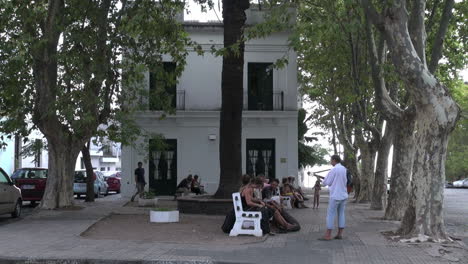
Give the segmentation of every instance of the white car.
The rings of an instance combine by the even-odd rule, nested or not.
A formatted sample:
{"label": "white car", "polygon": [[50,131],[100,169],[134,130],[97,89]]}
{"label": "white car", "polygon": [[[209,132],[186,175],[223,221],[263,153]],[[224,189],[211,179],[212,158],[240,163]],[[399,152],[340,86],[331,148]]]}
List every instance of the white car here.
{"label": "white car", "polygon": [[[76,171],[75,172],[73,189],[78,198],[82,195],[86,195],[86,170],[78,170]],[[94,171],[94,189],[95,197],[99,197],[99,195],[107,195],[108,193],[108,186],[107,182],[106,182],[103,174],[99,171]]]}
{"label": "white car", "polygon": [[468,177],[467,179],[463,179],[453,182],[453,186],[456,188],[459,188],[468,187]]}
{"label": "white car", "polygon": [[462,187],[464,188],[468,188],[468,179],[465,179],[463,182]]}

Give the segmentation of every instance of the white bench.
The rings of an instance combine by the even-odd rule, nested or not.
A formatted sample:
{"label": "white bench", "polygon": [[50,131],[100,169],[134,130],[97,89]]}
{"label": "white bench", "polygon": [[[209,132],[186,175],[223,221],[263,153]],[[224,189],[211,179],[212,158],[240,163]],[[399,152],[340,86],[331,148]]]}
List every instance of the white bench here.
{"label": "white bench", "polygon": [[236,220],[234,225],[230,232],[230,236],[237,236],[241,234],[249,235],[253,235],[259,237],[263,235],[261,228],[260,221],[261,223],[262,216],[261,212],[253,211],[244,211],[243,208],[240,194],[241,193],[237,192],[232,194],[234,208],[235,212]]}
{"label": "white bench", "polygon": [[[279,200],[278,203],[284,207],[284,208],[288,209],[292,209],[291,197],[287,196],[275,196],[273,197],[278,197],[280,198],[275,198]],[[279,195],[280,191],[279,186],[277,189],[277,192]]]}

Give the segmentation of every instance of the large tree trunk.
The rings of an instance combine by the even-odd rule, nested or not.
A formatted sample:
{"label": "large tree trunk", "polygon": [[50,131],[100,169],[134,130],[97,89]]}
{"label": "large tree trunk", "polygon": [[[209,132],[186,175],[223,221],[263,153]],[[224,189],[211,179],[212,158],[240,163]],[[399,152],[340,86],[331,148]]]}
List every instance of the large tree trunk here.
{"label": "large tree trunk", "polygon": [[58,137],[51,138],[46,135],[46,137],[49,143],[48,146],[49,156],[48,177],[45,192],[39,207],[43,209],[53,209],[72,206],[74,201],[73,184],[75,163],[79,152],[79,148],[72,145]]}
{"label": "large tree trunk", "polygon": [[[420,49],[421,45],[412,41],[424,42],[425,31],[424,22],[418,23],[418,27],[412,29],[413,41],[408,30],[408,13],[405,0],[396,0],[385,11],[384,16],[379,14],[369,1],[363,0],[364,7],[376,26],[384,33],[394,65],[401,79],[405,81],[416,109],[416,130],[415,155],[412,179],[410,203],[406,211],[399,231],[402,235],[410,237],[416,236],[421,240],[429,237],[437,241],[448,239],[444,228],[443,207],[445,172],[445,162],[448,139],[449,134],[453,129],[459,117],[460,110],[445,86],[440,83],[428,69],[424,59],[425,51]],[[413,9],[412,17],[418,17],[424,20],[424,1],[420,1],[420,9]]]}
{"label": "large tree trunk", "polygon": [[86,170],[86,176],[87,174],[86,181],[86,197],[85,201],[88,202],[94,202],[95,200],[94,185],[94,173],[89,150],[90,146],[90,142],[88,141],[86,145],[84,145],[81,151],[83,156],[83,160]]}
{"label": "large tree trunk", "polygon": [[382,210],[384,207],[384,203],[386,196],[386,184],[388,177],[388,159],[394,136],[394,129],[393,125],[389,122],[387,122],[385,133],[381,140],[378,152],[374,183],[372,193],[371,200],[371,204],[370,208],[373,210]]}
{"label": "large tree trunk", "polygon": [[445,164],[448,139],[451,127],[446,125],[441,125],[441,117],[440,113],[435,113],[441,108],[431,105],[427,105],[421,109],[418,108],[416,128],[417,132],[415,146],[416,151],[414,160],[413,173],[411,184],[411,196],[399,232],[404,235],[411,236],[425,235],[435,240],[442,240],[447,239],[444,222],[443,213],[443,203],[445,183]]}
{"label": "large tree trunk", "polygon": [[218,189],[214,196],[217,198],[230,198],[233,192],[237,191],[240,185],[240,180],[242,173],[242,118],[243,96],[244,44],[241,40],[243,33],[246,17],[245,10],[249,8],[249,0],[223,0],[224,47],[230,47],[235,44],[239,44],[237,52],[228,51],[223,56],[221,92],[222,90],[222,104],[220,118],[220,143],[219,147],[220,163],[220,180]]}
{"label": "large tree trunk", "polygon": [[361,203],[366,203],[370,201],[374,177],[375,151],[370,148],[366,146],[360,147],[361,153],[361,166],[360,191],[359,195],[356,200],[356,202]]}
{"label": "large tree trunk", "polygon": [[384,219],[389,220],[401,220],[408,205],[409,201],[409,190],[413,166],[414,156],[414,132],[415,120],[414,109],[408,109],[402,114],[402,118],[397,121],[399,122],[392,122],[395,127],[395,138],[393,146],[393,152],[392,171],[390,179],[390,187]]}

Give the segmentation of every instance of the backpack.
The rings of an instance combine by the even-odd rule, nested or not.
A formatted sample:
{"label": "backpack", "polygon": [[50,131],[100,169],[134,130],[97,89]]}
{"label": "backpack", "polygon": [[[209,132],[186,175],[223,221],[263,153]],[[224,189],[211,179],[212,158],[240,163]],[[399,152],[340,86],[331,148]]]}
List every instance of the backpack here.
{"label": "backpack", "polygon": [[346,173],[347,181],[347,186],[352,187],[353,185],[352,176],[350,172],[349,171],[348,169]]}

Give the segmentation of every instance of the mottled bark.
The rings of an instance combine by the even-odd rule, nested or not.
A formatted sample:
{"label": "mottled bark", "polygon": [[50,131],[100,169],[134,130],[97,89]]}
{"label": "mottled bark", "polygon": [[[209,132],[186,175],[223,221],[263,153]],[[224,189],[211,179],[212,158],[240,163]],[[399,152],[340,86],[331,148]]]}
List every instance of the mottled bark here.
{"label": "mottled bark", "polygon": [[412,108],[406,110],[401,119],[393,123],[395,131],[395,137],[393,149],[392,173],[390,179],[390,187],[384,219],[389,220],[401,220],[409,202],[409,190],[412,172],[414,156],[414,132],[415,120],[414,109]]}
{"label": "mottled bark", "polygon": [[75,164],[80,148],[71,142],[58,137],[51,137],[45,134],[49,144],[48,147],[49,164],[48,169],[48,177],[45,192],[39,207],[43,209],[52,209],[72,206],[74,201],[73,190],[73,180]]}
{"label": "mottled bark", "polygon": [[233,1],[227,0],[223,0],[224,47],[230,47],[235,44],[239,44],[237,52],[226,52],[223,56],[221,89],[222,95],[222,104],[220,118],[220,143],[219,147],[220,159],[220,180],[218,189],[214,196],[218,198],[230,198],[232,193],[237,191],[240,185],[240,180],[242,173],[242,154],[241,150],[242,142],[242,118],[243,96],[243,80],[244,58],[244,43],[241,39],[243,34],[244,26],[246,18],[245,10],[249,8],[249,0],[243,0]]}
{"label": "mottled bark", "polygon": [[374,179],[374,166],[376,151],[372,149],[368,146],[360,144],[361,157],[360,190],[359,196],[357,197],[356,202],[361,203],[366,203],[370,201],[371,195]]}
{"label": "mottled bark", "polygon": [[[415,236],[433,239],[437,241],[447,239],[444,226],[443,211],[443,205],[445,173],[445,162],[448,137],[459,117],[460,110],[451,96],[447,88],[438,81],[425,65],[425,60],[419,56],[408,30],[408,13],[406,9],[406,1],[402,0],[395,1],[385,10],[384,15],[380,15],[368,0],[363,0],[363,6],[375,25],[382,31],[388,44],[392,60],[401,79],[405,82],[416,110],[416,127],[415,155],[411,185],[411,193],[410,202],[402,221],[400,233],[405,236]],[[425,31],[424,22],[417,31]]]}
{"label": "mottled bark", "polygon": [[384,202],[386,201],[387,193],[387,187],[386,187],[388,176],[388,161],[389,157],[390,149],[392,145],[394,137],[394,128],[391,123],[387,123],[384,135],[381,140],[377,156],[377,161],[375,173],[375,178],[373,187],[372,192],[371,200],[371,204],[370,208],[373,210],[382,210],[384,207]]}

